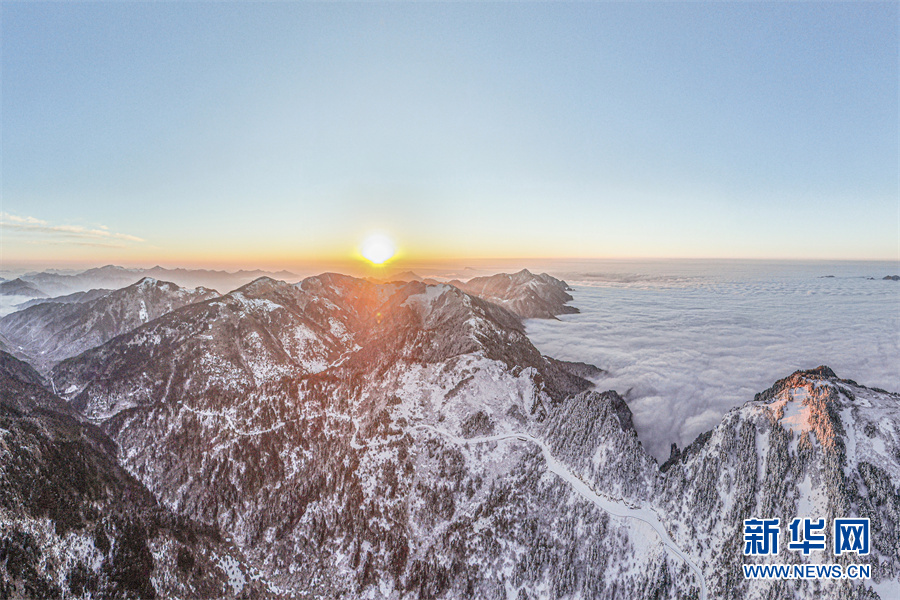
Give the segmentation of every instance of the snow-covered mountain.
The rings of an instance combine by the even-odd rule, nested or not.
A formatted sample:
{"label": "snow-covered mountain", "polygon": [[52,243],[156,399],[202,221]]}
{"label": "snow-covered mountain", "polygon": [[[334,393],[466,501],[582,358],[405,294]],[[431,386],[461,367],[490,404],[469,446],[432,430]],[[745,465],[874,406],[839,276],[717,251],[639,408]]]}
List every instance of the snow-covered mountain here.
{"label": "snow-covered mountain", "polygon": [[712,567],[709,571],[710,591],[714,597],[759,598],[782,596],[849,598],[861,597],[858,585],[845,581],[824,582],[800,581],[764,583],[744,580],[739,566],[742,561],[742,523],[745,518],[778,518],[785,525],[797,518],[823,519],[830,524],[834,518],[856,517],[870,519],[873,548],[869,556],[844,555],[836,557],[820,550],[805,558],[802,553],[783,552],[765,562],[864,563],[872,565],[874,586],[884,599],[900,597],[900,399],[900,395],[869,388],[839,378],[825,366],[813,370],[796,372],[727,414],[716,428],[704,435],[672,461],[661,480],[656,504],[678,543],[693,545],[701,562]]}
{"label": "snow-covered mountain", "polygon": [[84,298],[96,297],[92,300],[83,301],[43,302],[0,318],[0,332],[18,355],[27,357],[36,368],[44,372],[52,365],[67,357],[76,355],[185,305],[218,296],[217,291],[201,288],[188,290],[171,283],[145,278],[129,286],[106,294],[84,293]]}
{"label": "snow-covered mountain", "polygon": [[[527,338],[513,299],[554,297],[557,308],[569,300],[555,293],[565,283],[525,273],[478,284],[479,293],[500,295],[496,304],[453,285],[428,285],[420,281],[377,283],[329,273],[291,285],[264,277],[223,296],[188,304],[57,364],[49,375],[71,408],[92,421],[118,445],[118,462],[169,510],[231,538],[248,566],[269,582],[302,598],[855,598],[895,598],[900,585],[896,524],[900,502],[900,396],[841,380],[825,368],[795,374],[728,414],[719,426],[673,456],[661,469],[638,440],[627,403],[616,393],[592,390],[596,368],[542,357]],[[838,557],[837,563],[866,562],[874,566],[871,581],[744,580],[742,544],[743,518],[777,518],[784,523],[795,518],[869,517],[874,548],[870,557]],[[822,562],[823,556],[789,553],[770,561]]]}
{"label": "snow-covered mountain", "polygon": [[501,305],[524,318],[554,318],[560,314],[570,314],[579,312],[577,308],[566,304],[574,298],[568,293],[571,289],[566,283],[545,273],[535,275],[525,269],[513,274],[502,273],[484,277],[477,277],[465,282],[454,280],[449,283],[471,294]]}
{"label": "snow-covered mountain", "polygon": [[[257,549],[256,565],[281,586],[331,597],[345,592],[373,597],[407,590],[457,596],[470,587],[489,595],[556,585],[557,564],[578,573],[603,546],[612,553],[628,525],[606,526],[606,515],[559,478],[549,478],[537,445],[515,439],[471,448],[485,463],[465,458],[471,453],[448,436],[504,435],[534,429],[567,396],[588,389],[591,384],[540,355],[528,341],[515,314],[449,286],[426,286],[420,283],[381,285],[329,274],[294,286],[262,280],[224,297],[188,307],[59,365],[52,373],[58,387],[70,389],[73,405],[102,423],[122,447],[123,463],[153,490],[167,506],[223,529],[245,548]],[[554,543],[529,566],[514,567],[537,539],[554,539],[558,523],[570,523],[566,539],[583,549],[571,556],[566,543]],[[522,548],[515,554],[496,554],[495,543],[484,537],[495,518],[510,543]],[[662,551],[643,561],[654,566],[649,575],[635,570],[634,580],[652,588],[668,560]],[[292,347],[283,332],[301,329],[318,343]],[[565,502],[551,509],[541,499],[544,494],[570,499],[583,512],[573,514]],[[529,530],[523,532],[513,513],[521,511]],[[603,590],[603,572],[587,584]],[[493,564],[488,570],[469,563],[477,558]],[[451,538],[429,535],[434,526]],[[317,348],[330,349],[329,355],[309,354]],[[583,536],[576,533],[586,526],[596,533]],[[262,371],[253,357],[270,366]],[[173,370],[150,371],[157,364]]]}
{"label": "snow-covered mountain", "polygon": [[116,463],[116,444],[96,427],[84,421],[61,400],[43,389],[39,376],[31,367],[0,351],[0,597],[12,599],[87,598],[236,598],[240,592],[279,597],[244,561],[239,551],[221,539],[217,531],[166,510],[143,485]]}

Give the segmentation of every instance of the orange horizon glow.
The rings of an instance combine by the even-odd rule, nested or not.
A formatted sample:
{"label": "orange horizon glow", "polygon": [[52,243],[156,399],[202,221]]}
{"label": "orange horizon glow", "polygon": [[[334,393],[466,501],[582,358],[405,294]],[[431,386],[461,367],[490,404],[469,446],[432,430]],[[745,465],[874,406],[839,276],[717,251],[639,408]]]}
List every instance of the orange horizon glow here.
{"label": "orange horizon glow", "polygon": [[[336,271],[348,274],[370,275],[432,267],[444,269],[480,264],[522,266],[549,261],[631,260],[745,260],[900,261],[900,252],[894,255],[879,247],[859,247],[849,238],[841,238],[832,245],[830,256],[820,254],[797,239],[789,249],[760,244],[752,240],[732,239],[727,251],[717,248],[710,236],[697,236],[678,242],[656,236],[654,231],[629,236],[626,231],[598,231],[594,236],[572,229],[562,236],[545,232],[539,236],[527,231],[527,244],[514,238],[509,228],[487,233],[466,229],[438,234],[433,225],[419,228],[382,219],[361,225],[347,225],[339,235],[328,236],[307,226],[294,235],[255,235],[251,232],[237,237],[224,236],[207,242],[175,235],[156,238],[140,230],[141,241],[84,242],[42,233],[30,233],[9,229],[0,239],[0,270],[38,271],[49,268],[84,269],[113,264],[128,267],[150,268],[154,266],[223,270],[257,269],[307,274]],[[361,243],[375,233],[390,239],[394,252],[379,265],[361,251]]]}
{"label": "orange horizon glow", "polygon": [[[194,268],[224,270],[248,269],[291,270],[301,267],[308,269],[342,269],[360,271],[378,265],[368,259],[356,248],[342,251],[324,251],[316,252],[259,250],[254,252],[208,250],[204,251],[122,252],[111,254],[67,252],[64,257],[47,253],[10,256],[10,251],[3,252],[0,258],[0,269],[90,268],[113,264],[126,267],[151,268],[158,265],[167,268]],[[799,253],[792,255],[742,255],[735,253],[720,255],[700,252],[686,253],[639,252],[594,254],[558,253],[484,252],[444,252],[437,250],[412,249],[405,247],[398,247],[393,256],[381,263],[380,268],[394,267],[400,270],[423,265],[444,266],[469,262],[624,260],[734,260],[867,261],[897,261],[897,256],[851,256],[829,257],[805,256]]]}
{"label": "orange horizon glow", "polygon": [[[496,240],[451,244],[447,241],[415,235],[387,234],[387,227],[359,229],[325,241],[307,237],[290,239],[276,238],[254,242],[244,237],[224,250],[219,244],[200,247],[180,240],[149,240],[144,243],[131,243],[115,248],[73,244],[46,244],[8,245],[9,237],[0,244],[0,271],[39,271],[52,268],[83,270],[112,264],[130,268],[179,268],[233,271],[258,269],[273,272],[284,270],[302,276],[334,271],[352,275],[382,277],[391,273],[419,269],[456,269],[480,265],[486,268],[520,268],[555,261],[565,262],[638,260],[663,261],[690,260],[897,261],[900,256],[888,257],[862,252],[856,255],[823,257],[794,252],[787,255],[762,252],[763,248],[735,248],[729,253],[713,253],[701,245],[673,247],[664,243],[646,244],[639,240],[626,244],[596,241],[597,245],[616,247],[585,252],[585,240],[575,238],[562,245],[552,240],[535,240],[525,253],[519,245]],[[361,252],[361,243],[373,234],[384,235],[392,243],[393,253],[379,265]]]}
{"label": "orange horizon glow", "polygon": [[183,255],[151,258],[139,257],[115,259],[86,258],[11,260],[5,256],[0,261],[0,271],[39,271],[50,269],[84,270],[112,265],[128,268],[149,269],[158,266],[168,269],[202,269],[232,272],[241,270],[286,271],[302,277],[328,272],[337,272],[349,275],[382,277],[397,272],[434,269],[455,270],[467,268],[518,270],[522,268],[537,269],[548,262],[625,261],[699,261],[722,260],[747,261],[806,261],[815,262],[896,261],[896,258],[848,258],[772,257],[667,256],[515,256],[511,255],[483,256],[447,256],[404,253],[398,252],[393,258],[379,265],[373,264],[357,253],[352,252],[331,256],[273,256],[264,254],[252,255],[235,253],[228,255],[210,253],[200,256]]}

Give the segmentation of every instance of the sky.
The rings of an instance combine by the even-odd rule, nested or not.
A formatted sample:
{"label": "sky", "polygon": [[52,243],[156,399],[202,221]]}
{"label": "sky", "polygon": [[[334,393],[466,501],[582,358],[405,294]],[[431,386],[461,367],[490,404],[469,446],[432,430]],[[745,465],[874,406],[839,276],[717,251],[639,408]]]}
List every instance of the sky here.
{"label": "sky", "polygon": [[398,264],[482,257],[664,257],[900,260],[900,138],[898,134],[898,3],[428,3],[22,3],[0,2],[2,69],[0,259],[5,269],[17,265],[278,267],[352,260],[372,233],[388,237],[397,249]]}

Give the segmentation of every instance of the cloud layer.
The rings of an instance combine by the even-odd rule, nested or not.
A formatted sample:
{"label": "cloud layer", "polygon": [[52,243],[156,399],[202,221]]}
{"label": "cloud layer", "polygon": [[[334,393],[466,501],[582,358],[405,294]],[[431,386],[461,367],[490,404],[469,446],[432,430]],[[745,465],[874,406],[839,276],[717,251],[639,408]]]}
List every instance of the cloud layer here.
{"label": "cloud layer", "polygon": [[715,426],[728,409],[753,399],[753,395],[796,370],[827,364],[840,376],[867,385],[900,392],[900,283],[879,280],[885,274],[875,270],[862,274],[857,270],[824,279],[811,268],[738,275],[719,266],[702,273],[672,275],[632,273],[566,273],[581,314],[564,316],[562,322],[529,320],[528,335],[543,353],[562,359],[590,362],[611,372],[597,384],[600,389],[614,389],[626,396],[644,446],[659,459],[667,458],[672,441],[683,447],[701,433]]}
{"label": "cloud layer", "polygon": [[29,216],[22,217],[4,212],[0,214],[0,228],[6,231],[30,234],[35,234],[44,241],[94,245],[115,246],[121,245],[121,242],[145,242],[142,238],[128,234],[113,232],[104,226],[99,225],[92,228],[79,225],[53,225],[46,221]]}

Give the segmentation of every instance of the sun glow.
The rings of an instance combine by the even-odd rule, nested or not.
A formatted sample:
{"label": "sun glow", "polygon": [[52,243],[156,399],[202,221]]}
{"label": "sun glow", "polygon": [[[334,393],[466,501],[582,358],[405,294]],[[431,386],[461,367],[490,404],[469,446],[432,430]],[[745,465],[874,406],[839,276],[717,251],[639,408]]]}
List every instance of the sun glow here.
{"label": "sun glow", "polygon": [[394,244],[387,236],[380,234],[373,234],[366,238],[360,246],[360,252],[363,257],[375,265],[381,265],[392,258],[396,252]]}

